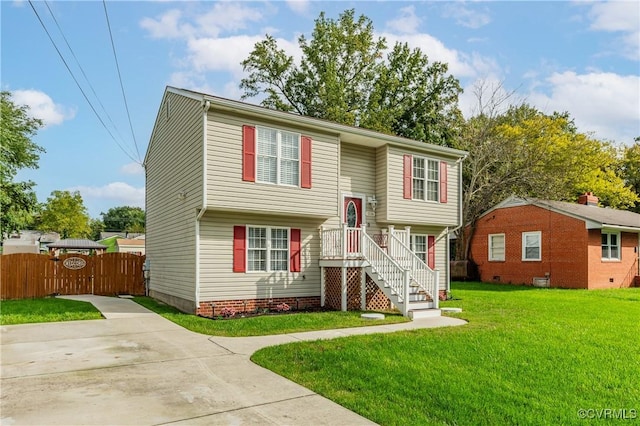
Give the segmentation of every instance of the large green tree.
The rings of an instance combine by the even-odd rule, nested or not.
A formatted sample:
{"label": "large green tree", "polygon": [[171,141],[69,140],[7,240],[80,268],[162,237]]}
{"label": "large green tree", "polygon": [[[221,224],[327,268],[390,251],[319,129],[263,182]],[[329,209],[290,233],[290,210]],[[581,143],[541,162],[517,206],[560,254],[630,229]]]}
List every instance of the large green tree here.
{"label": "large green tree", "polygon": [[243,99],[262,95],[261,104],[266,107],[324,119],[441,145],[454,146],[462,119],[457,103],[461,89],[458,81],[448,73],[447,63],[429,62],[428,56],[419,49],[410,49],[406,43],[397,43],[388,51],[385,38],[374,36],[372,21],[363,15],[356,19],[354,9],[342,13],[337,20],[326,18],[323,11],[315,22],[315,27],[310,41],[303,35],[297,40],[303,55],[299,64],[278,45],[276,39],[269,35],[256,44],[249,57],[241,63],[249,75],[241,81],[240,88],[244,90]]}
{"label": "large green tree", "polygon": [[635,203],[631,210],[640,213],[640,137],[637,137],[633,145],[625,147],[623,150],[620,175],[624,179],[626,183],[635,193],[639,198]]}
{"label": "large green tree", "polygon": [[45,204],[44,204],[37,224],[40,230],[58,232],[62,238],[86,238],[91,236],[90,218],[79,191],[53,191]]}
{"label": "large green tree", "polygon": [[29,117],[27,106],[17,105],[12,101],[10,92],[2,91],[0,97],[1,116],[0,121],[0,236],[28,227],[33,222],[33,216],[38,206],[36,196],[33,189],[35,183],[31,181],[21,182],[14,181],[16,175],[19,170],[25,168],[37,168],[40,153],[44,152],[43,148],[34,143],[32,139],[43,124],[41,120]]}
{"label": "large green tree", "polygon": [[103,223],[106,230],[111,231],[142,232],[145,232],[145,213],[143,209],[139,207],[123,206],[110,208],[106,213],[101,213]]}
{"label": "large green tree", "polygon": [[602,205],[618,208],[630,208],[637,200],[637,196],[617,172],[619,164],[615,149],[609,144],[579,132],[567,113],[545,114],[524,103],[511,106],[508,95],[500,95],[501,91],[489,91],[487,97],[487,87],[477,87],[476,93],[480,106],[476,115],[467,120],[459,145],[470,153],[463,165],[463,222],[466,226],[466,233],[459,233],[456,258],[467,259],[476,221],[484,212],[511,195],[568,201],[575,201],[580,194],[591,190],[599,197]]}

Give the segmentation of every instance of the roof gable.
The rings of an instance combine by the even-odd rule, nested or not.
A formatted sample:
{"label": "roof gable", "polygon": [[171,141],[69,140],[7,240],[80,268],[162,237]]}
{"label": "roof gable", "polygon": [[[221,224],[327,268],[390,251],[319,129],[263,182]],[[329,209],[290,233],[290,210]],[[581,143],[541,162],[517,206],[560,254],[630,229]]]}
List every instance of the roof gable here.
{"label": "roof gable", "polygon": [[507,208],[528,205],[532,205],[549,210],[584,221],[588,229],[615,228],[623,228],[634,231],[640,232],[640,214],[627,211],[580,204],[561,201],[542,200],[533,198],[511,196],[483,214],[481,217],[497,209]]}

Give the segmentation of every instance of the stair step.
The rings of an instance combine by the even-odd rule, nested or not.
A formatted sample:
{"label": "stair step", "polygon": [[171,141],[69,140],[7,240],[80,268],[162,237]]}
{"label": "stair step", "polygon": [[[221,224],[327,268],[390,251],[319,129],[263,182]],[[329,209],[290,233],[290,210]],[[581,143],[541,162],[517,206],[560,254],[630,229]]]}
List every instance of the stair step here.
{"label": "stair step", "polygon": [[428,318],[432,318],[441,316],[441,311],[438,309],[413,309],[409,310],[409,317],[414,320],[417,319]]}
{"label": "stair step", "polygon": [[434,303],[431,301],[411,301],[410,299],[409,304],[409,310],[430,309],[434,308]]}

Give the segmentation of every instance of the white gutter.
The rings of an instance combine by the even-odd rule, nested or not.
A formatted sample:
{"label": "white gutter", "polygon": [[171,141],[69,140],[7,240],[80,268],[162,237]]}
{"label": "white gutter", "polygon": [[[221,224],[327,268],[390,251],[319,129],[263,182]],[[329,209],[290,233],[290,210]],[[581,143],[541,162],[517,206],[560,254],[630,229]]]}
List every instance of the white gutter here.
{"label": "white gutter", "polygon": [[202,170],[203,174],[202,179],[203,188],[202,199],[202,206],[197,216],[195,224],[195,238],[196,242],[195,263],[195,302],[196,310],[199,306],[200,282],[200,221],[207,209],[208,200],[207,199],[207,116],[211,105],[209,100],[203,101],[203,166]]}

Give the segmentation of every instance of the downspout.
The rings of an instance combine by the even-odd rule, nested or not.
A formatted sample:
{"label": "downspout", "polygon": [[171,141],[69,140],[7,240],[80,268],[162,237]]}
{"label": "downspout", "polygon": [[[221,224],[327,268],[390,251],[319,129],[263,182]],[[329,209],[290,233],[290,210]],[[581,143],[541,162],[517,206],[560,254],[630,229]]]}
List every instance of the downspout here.
{"label": "downspout", "polygon": [[451,279],[450,270],[450,260],[449,235],[454,233],[463,227],[463,204],[462,177],[462,162],[467,158],[468,154],[463,157],[459,158],[456,162],[458,166],[458,183],[459,187],[458,196],[458,206],[459,204],[457,225],[454,229],[448,230],[447,238],[446,253],[446,257],[445,261],[447,278],[446,279],[446,288],[447,296],[450,292],[450,283]]}
{"label": "downspout", "polygon": [[196,313],[199,308],[200,290],[200,222],[207,209],[208,200],[207,199],[207,117],[210,106],[210,100],[203,100],[203,153],[202,158],[203,162],[202,173],[203,173],[202,178],[203,189],[202,198],[202,205],[196,218],[195,227],[195,241],[196,245],[195,258],[195,301]]}

